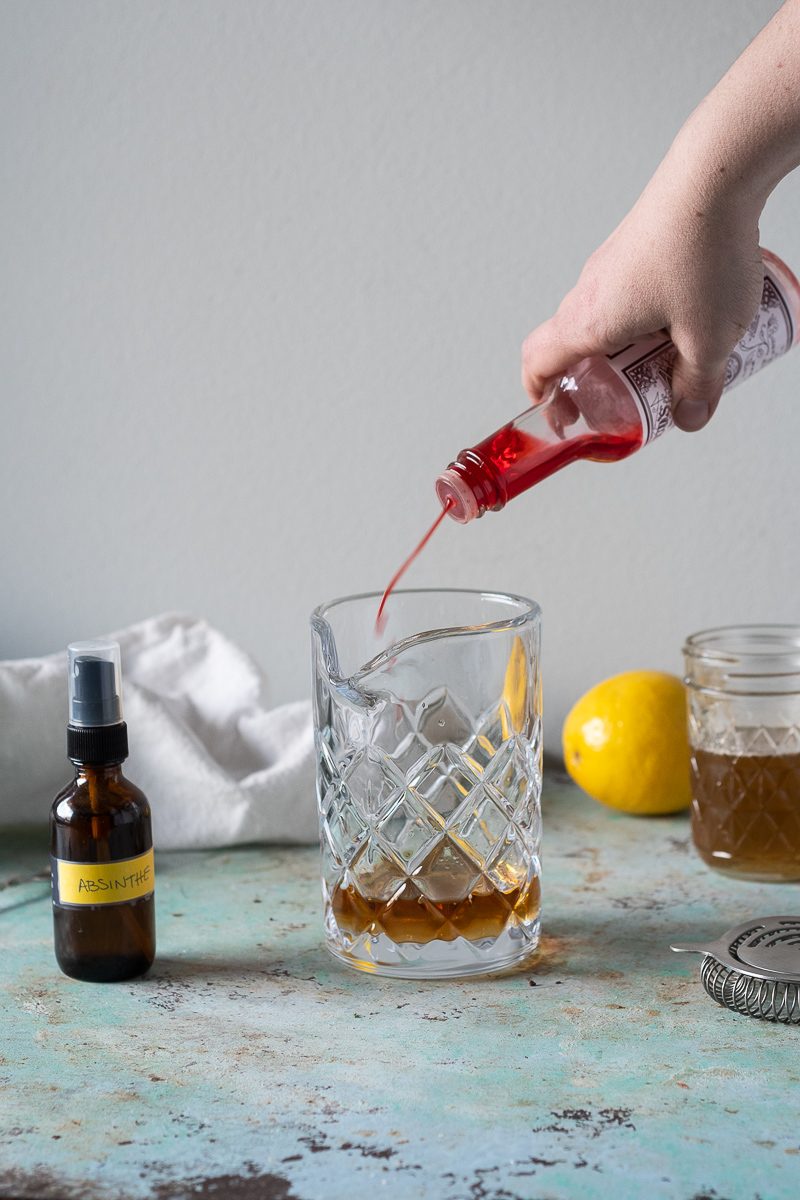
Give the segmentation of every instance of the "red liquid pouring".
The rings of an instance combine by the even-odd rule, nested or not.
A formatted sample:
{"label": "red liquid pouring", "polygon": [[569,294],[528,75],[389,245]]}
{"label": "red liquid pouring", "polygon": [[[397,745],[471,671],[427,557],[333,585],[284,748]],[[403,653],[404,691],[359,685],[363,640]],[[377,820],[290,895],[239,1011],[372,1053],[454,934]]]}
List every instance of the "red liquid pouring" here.
{"label": "red liquid pouring", "polygon": [[426,545],[438,528],[454,503],[449,499],[444,502],[442,510],[412,552],[401,565],[392,577],[382,596],[376,619],[375,630],[377,634],[382,634],[385,629],[387,617],[383,616],[387,601],[401,578]]}

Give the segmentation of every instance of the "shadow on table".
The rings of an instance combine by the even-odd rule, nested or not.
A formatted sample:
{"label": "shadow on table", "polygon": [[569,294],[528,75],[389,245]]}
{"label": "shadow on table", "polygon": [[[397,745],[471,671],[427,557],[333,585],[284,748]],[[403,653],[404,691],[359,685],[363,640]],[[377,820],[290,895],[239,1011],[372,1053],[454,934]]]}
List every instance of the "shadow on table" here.
{"label": "shadow on table", "polygon": [[[487,982],[523,977],[536,980],[599,977],[624,974],[661,973],[677,960],[669,948],[674,941],[707,941],[714,935],[706,912],[691,915],[681,906],[672,925],[668,913],[643,910],[572,914],[560,917],[556,911],[547,922],[537,953],[518,967],[483,977]],[[263,982],[269,979],[311,983],[328,987],[354,981],[355,972],[330,957],[321,943],[283,957],[267,949],[232,955],[211,953],[207,956],[159,956],[147,979],[166,983]],[[430,986],[451,986],[454,981],[415,981]],[[470,985],[478,984],[481,977],[470,977]]]}
{"label": "shadow on table", "polygon": [[560,917],[554,914],[542,939],[540,957],[535,960],[532,970],[535,975],[557,972],[569,977],[601,976],[610,972],[641,973],[662,972],[678,960],[669,947],[676,942],[707,942],[715,936],[715,927],[709,923],[708,913],[688,914],[682,906],[675,914],[674,923],[670,921],[668,912],[660,913],[655,921],[651,910],[620,911],[618,915],[610,916],[607,910],[601,915],[590,913]]}
{"label": "shadow on table", "polygon": [[301,955],[282,958],[268,953],[224,956],[158,956],[147,976],[148,981],[170,983],[201,983],[228,982],[253,983],[270,979],[287,979],[322,983],[317,974],[329,973],[332,963],[321,946],[316,950],[303,951]]}

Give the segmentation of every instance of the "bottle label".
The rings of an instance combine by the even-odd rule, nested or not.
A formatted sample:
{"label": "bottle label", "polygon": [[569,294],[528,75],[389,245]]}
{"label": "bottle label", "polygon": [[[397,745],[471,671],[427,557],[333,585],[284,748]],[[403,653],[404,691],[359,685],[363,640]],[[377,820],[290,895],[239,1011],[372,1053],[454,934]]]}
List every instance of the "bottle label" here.
{"label": "bottle label", "polygon": [[51,857],[51,870],[53,901],[61,906],[75,906],[120,904],[143,898],[154,892],[154,856],[152,848],[139,856],[107,863],[79,863]]}
{"label": "bottle label", "polygon": [[[642,418],[645,443],[650,442],[672,427],[671,394],[671,373],[676,351],[670,339],[663,332],[629,346],[608,358],[610,364],[636,401]],[[790,309],[776,277],[765,264],[765,274],[760,306],[747,330],[732,352],[727,363],[723,390],[727,391],[788,351],[794,342],[794,329]]]}

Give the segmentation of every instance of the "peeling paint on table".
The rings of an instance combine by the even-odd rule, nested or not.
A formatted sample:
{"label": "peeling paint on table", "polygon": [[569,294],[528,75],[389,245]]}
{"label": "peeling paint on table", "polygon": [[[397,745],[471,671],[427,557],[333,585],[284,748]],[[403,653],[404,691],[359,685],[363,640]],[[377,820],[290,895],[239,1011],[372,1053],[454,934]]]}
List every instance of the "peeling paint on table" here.
{"label": "peeling paint on table", "polygon": [[343,1200],[378,1193],[393,1200],[558,1200],[562,1198],[779,1200],[800,1195],[800,1031],[731,1014],[709,1001],[699,983],[698,963],[670,954],[670,940],[706,940],[750,915],[800,911],[798,888],[731,881],[708,871],[691,852],[687,817],[635,819],[601,809],[552,772],[545,796],[544,941],[539,957],[522,971],[474,981],[425,983],[389,981],[351,972],[328,957],[321,943],[321,911],[315,850],[254,847],[227,851],[161,854],[157,859],[158,959],[148,978],[121,985],[86,985],[61,977],[53,960],[46,841],[41,835],[5,833],[0,871],[1,1032],[0,1196],[66,1200],[219,1198],[223,1200]]}

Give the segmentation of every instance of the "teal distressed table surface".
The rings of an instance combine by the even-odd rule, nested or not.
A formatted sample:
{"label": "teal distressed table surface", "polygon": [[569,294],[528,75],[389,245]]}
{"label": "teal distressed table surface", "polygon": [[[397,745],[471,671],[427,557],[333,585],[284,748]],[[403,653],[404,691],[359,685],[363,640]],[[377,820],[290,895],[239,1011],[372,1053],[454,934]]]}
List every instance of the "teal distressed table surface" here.
{"label": "teal distressed table surface", "polygon": [[2,994],[0,1196],[87,1200],[196,1197],[321,1200],[378,1195],[399,1200],[504,1200],[572,1197],[767,1200],[800,1196],[800,1031],[731,1014],[709,1001],[699,984],[699,959],[670,954],[671,939],[703,940],[750,915],[800,911],[799,889],[727,881],[704,868],[689,849],[687,817],[637,820],[602,810],[552,774],[545,796],[544,939],[541,955],[524,971],[479,981],[428,983],[387,981],[354,973],[330,960],[323,947],[315,851],[256,848],[159,856],[157,884],[159,957],[147,979],[119,985],[83,985],[60,976],[52,957],[48,884],[31,877],[47,863],[41,837],[4,835],[0,899]]}

